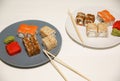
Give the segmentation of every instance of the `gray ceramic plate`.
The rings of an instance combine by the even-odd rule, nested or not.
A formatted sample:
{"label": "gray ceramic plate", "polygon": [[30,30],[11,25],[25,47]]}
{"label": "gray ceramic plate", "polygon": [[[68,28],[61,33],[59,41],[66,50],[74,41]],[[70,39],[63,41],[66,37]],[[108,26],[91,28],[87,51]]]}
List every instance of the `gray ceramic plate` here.
{"label": "gray ceramic plate", "polygon": [[[52,25],[46,22],[38,20],[25,20],[27,21],[23,21],[15,23],[9,26],[0,33],[0,59],[7,64],[15,67],[22,68],[30,68],[42,65],[47,63],[48,61],[49,63],[49,60],[44,54],[42,50],[45,47],[42,44],[41,38],[39,34],[37,34],[37,38],[41,47],[41,51],[40,54],[30,57],[28,56],[22,41],[21,38],[20,39],[17,35],[17,30],[20,24],[29,24],[38,26],[38,33],[40,29],[41,28],[46,25],[54,29],[55,31],[56,29],[56,38],[58,42],[58,43],[57,47],[50,51],[52,53],[56,55],[59,53],[61,47],[62,41],[61,35],[60,34],[58,30]],[[7,36],[11,35],[12,35],[16,37],[16,41],[19,42],[20,46],[21,46],[22,50],[19,54],[13,56],[9,56],[7,52],[6,53],[5,44],[4,45],[3,41]]]}

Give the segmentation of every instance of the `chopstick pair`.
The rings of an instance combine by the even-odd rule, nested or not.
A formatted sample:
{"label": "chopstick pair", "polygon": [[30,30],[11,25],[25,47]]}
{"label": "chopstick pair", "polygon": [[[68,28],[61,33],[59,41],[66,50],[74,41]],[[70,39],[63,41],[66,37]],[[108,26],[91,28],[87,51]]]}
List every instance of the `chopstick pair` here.
{"label": "chopstick pair", "polygon": [[[57,71],[63,78],[65,81],[69,81],[67,79],[61,71],[57,66],[54,61],[55,61],[60,64],[63,65],[63,66],[77,74],[88,81],[90,81],[90,79],[89,79],[85,76],[80,73],[76,70],[72,68],[72,67],[65,63],[61,60],[56,57],[51,53],[44,49],[43,50],[43,51],[47,57],[48,57],[50,61],[53,66]],[[53,57],[55,59],[50,58]]]}

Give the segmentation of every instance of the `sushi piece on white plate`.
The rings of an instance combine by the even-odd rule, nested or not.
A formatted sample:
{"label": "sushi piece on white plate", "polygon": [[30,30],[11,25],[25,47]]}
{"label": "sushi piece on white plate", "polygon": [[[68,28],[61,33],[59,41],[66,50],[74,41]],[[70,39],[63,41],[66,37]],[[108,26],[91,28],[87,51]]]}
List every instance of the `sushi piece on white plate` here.
{"label": "sushi piece on white plate", "polygon": [[98,21],[106,23],[109,25],[113,25],[114,21],[115,21],[115,17],[107,10],[101,10],[103,11],[99,11],[97,14],[97,17]]}
{"label": "sushi piece on white plate", "polygon": [[95,21],[95,16],[92,14],[87,14],[85,17],[84,23],[85,27],[88,23],[94,23]]}
{"label": "sushi piece on white plate", "polygon": [[88,23],[86,27],[86,33],[87,37],[97,37],[98,35],[97,30],[98,32],[97,27],[98,26],[94,23]]}
{"label": "sushi piece on white plate", "polygon": [[98,28],[98,36],[101,37],[108,37],[108,24],[104,23],[99,23],[97,24]]}
{"label": "sushi piece on white plate", "polygon": [[82,26],[84,25],[85,13],[81,12],[78,12],[76,18],[76,24]]}

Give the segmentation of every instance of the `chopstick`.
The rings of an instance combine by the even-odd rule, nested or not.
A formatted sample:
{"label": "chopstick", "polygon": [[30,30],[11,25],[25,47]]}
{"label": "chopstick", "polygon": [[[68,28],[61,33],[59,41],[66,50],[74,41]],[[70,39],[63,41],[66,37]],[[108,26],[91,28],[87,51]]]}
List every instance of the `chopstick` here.
{"label": "chopstick", "polygon": [[62,76],[65,81],[68,81],[64,74],[63,74],[57,66],[52,59],[48,54],[48,51],[47,51],[43,49],[43,51],[49,59],[54,68],[56,69],[58,73]]}
{"label": "chopstick", "polygon": [[68,13],[70,17],[74,27],[79,39],[83,45],[83,43],[84,43],[79,30],[78,29],[76,23],[72,14],[69,9],[68,12]]}
{"label": "chopstick", "polygon": [[85,76],[73,68],[67,64],[65,63],[61,60],[56,57],[51,53],[46,50],[44,50],[45,52],[54,58],[54,62],[55,61],[62,65],[68,69],[72,71],[80,76],[88,81],[90,81],[90,79],[89,79]]}

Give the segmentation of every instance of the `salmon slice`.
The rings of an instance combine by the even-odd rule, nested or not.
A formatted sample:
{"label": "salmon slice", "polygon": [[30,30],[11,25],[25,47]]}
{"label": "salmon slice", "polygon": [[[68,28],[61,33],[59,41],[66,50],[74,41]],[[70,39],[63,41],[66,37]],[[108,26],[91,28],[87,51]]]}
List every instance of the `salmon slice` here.
{"label": "salmon slice", "polygon": [[25,34],[26,32],[25,28],[29,25],[23,24],[22,23],[18,29],[18,33],[22,33]]}
{"label": "salmon slice", "polygon": [[18,29],[18,33],[27,34],[31,34],[32,35],[36,34],[37,30],[38,27],[34,25],[21,24],[19,28]]}
{"label": "salmon slice", "polygon": [[105,22],[110,22],[115,20],[115,18],[108,10],[104,10],[100,12],[98,12],[98,14],[104,21]]}
{"label": "salmon slice", "polygon": [[103,12],[107,17],[108,18],[110,19],[108,20],[114,21],[115,19],[112,14],[108,11],[107,10],[103,10]]}

